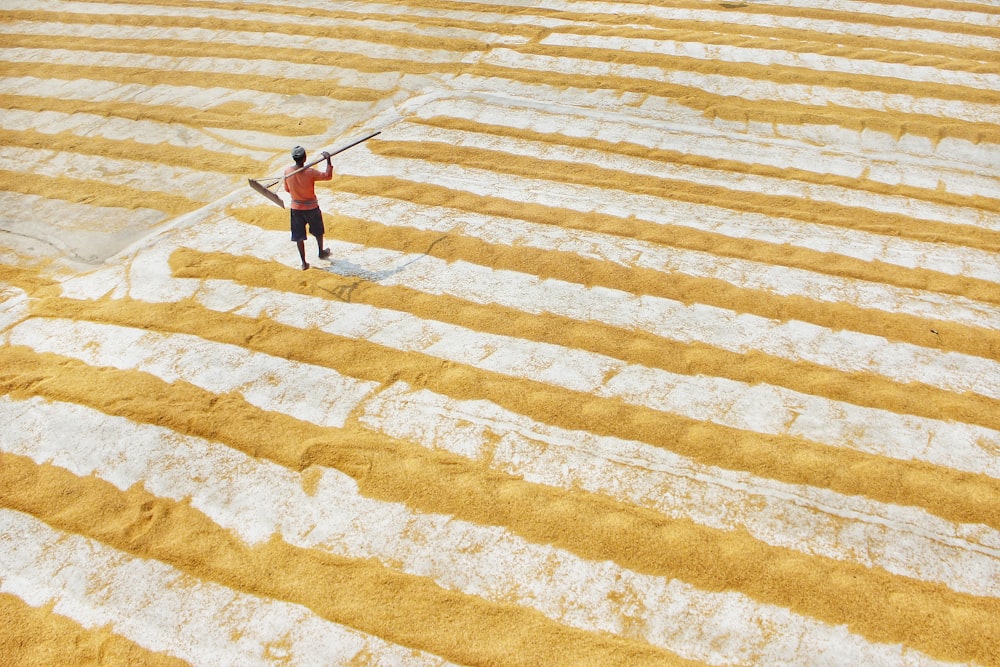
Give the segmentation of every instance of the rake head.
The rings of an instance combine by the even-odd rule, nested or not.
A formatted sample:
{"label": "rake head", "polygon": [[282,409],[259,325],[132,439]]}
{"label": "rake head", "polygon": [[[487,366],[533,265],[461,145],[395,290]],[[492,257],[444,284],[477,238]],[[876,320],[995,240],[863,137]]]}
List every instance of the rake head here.
{"label": "rake head", "polygon": [[268,179],[265,181],[261,181],[253,179],[247,179],[251,188],[282,208],[286,207],[281,197],[269,189],[278,183],[281,179]]}
{"label": "rake head", "polygon": [[[248,179],[250,187],[280,207],[285,209],[285,205],[280,196],[270,190],[273,187],[279,182],[281,182],[282,178],[259,179]],[[382,132],[380,131],[375,131],[340,148],[330,153],[324,153],[323,156],[316,159],[285,175],[285,178],[289,177],[316,164],[363,142],[368,140]]]}

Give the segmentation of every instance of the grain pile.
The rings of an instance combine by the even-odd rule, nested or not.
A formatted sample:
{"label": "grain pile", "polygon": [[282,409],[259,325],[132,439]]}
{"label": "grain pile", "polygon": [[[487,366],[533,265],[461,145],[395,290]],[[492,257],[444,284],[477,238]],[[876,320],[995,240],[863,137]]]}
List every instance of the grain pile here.
{"label": "grain pile", "polygon": [[[88,2],[4,0],[0,25],[0,647],[6,664],[859,665],[1000,664],[1000,61],[1000,8],[988,0],[772,1],[387,0],[382,2],[147,0]],[[296,143],[317,155],[377,129],[381,135],[334,158],[336,179],[318,188],[332,256],[301,272],[285,212],[246,187],[246,178],[279,174]]]}

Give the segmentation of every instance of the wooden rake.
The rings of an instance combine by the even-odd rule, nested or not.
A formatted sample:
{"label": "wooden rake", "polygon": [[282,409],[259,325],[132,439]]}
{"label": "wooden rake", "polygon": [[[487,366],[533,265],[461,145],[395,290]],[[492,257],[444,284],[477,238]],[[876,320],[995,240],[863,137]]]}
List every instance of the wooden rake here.
{"label": "wooden rake", "polygon": [[[280,196],[270,189],[289,176],[293,175],[313,166],[326,159],[325,157],[320,157],[302,166],[302,167],[288,174],[276,178],[258,179],[247,179],[251,188],[282,208],[286,208],[284,202]],[[354,141],[349,144],[335,150],[330,153],[331,157],[378,135],[381,131],[377,131]]]}

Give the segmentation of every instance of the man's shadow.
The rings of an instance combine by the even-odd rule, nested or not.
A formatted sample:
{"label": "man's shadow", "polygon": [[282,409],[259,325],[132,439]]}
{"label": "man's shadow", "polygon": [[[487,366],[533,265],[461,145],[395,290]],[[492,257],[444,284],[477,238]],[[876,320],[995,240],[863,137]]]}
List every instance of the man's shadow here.
{"label": "man's shadow", "polygon": [[323,270],[344,277],[357,277],[364,281],[373,282],[379,282],[399,273],[423,256],[420,256],[396,267],[378,271],[373,271],[348,260],[340,259],[331,262],[329,266],[320,268]]}
{"label": "man's shadow", "polygon": [[371,270],[345,259],[338,259],[331,262],[329,266],[323,267],[317,267],[324,271],[347,278],[356,277],[361,279],[350,285],[346,285],[331,292],[336,298],[350,303],[351,292],[362,282],[380,282],[400,273],[413,264],[427,257],[435,245],[445,239],[448,235],[443,235],[431,243],[424,252],[394,267],[378,271]]}

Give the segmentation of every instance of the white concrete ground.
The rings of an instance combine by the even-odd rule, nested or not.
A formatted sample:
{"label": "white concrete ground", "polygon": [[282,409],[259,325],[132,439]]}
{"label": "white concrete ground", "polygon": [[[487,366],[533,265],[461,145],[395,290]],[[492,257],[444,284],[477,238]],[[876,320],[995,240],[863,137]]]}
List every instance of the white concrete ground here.
{"label": "white concrete ground", "polygon": [[[803,0],[747,2],[406,1],[396,2],[46,2],[16,0],[0,8],[0,487],[0,593],[72,621],[81,633],[109,630],[152,658],[199,664],[662,664],[849,665],[1000,664],[1000,73],[995,62],[1000,11],[994,4]],[[318,189],[332,259],[321,261],[308,240],[310,270],[301,271],[285,213],[246,187],[245,178],[279,174],[291,145],[329,151],[373,129],[379,137],[333,158],[338,177]],[[63,641],[16,617],[3,620],[0,632],[39,665],[30,642]],[[339,573],[325,581],[306,577],[321,565]]]}

